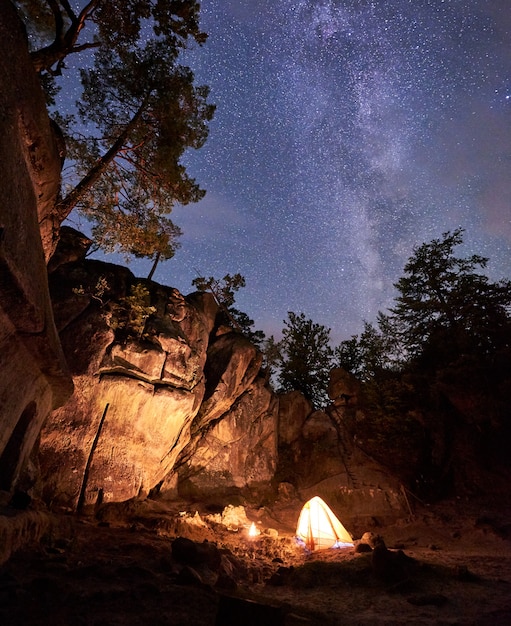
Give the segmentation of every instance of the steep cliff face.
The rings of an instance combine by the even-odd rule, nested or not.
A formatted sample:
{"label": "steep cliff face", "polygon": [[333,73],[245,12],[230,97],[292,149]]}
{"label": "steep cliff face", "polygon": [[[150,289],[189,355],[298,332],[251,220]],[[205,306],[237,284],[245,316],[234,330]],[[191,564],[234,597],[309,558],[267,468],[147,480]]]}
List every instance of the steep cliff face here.
{"label": "steep cliff face", "polygon": [[239,492],[264,495],[270,491],[277,465],[278,427],[278,399],[265,385],[264,379],[256,378],[246,389],[224,415],[220,419],[210,423],[203,436],[192,441],[184,452],[183,457],[187,461],[179,464],[177,489],[180,495],[189,498],[197,498],[205,500],[225,497]]}
{"label": "steep cliff face", "polygon": [[63,266],[51,274],[52,295],[62,343],[73,373],[75,392],[68,403],[52,415],[41,435],[40,451],[43,489],[53,500],[70,507],[102,501],[120,501],[144,494],[166,476],[182,447],[188,442],[190,425],[198,410],[204,394],[203,370],[209,337],[216,314],[216,305],[208,295],[190,297],[187,301],[175,290],[154,285],[150,293],[154,315],[143,337],[138,340],[128,334],[117,340],[114,332],[113,311],[105,301],[129,299],[130,289],[136,282],[131,272],[123,268],[102,263],[84,261]]}
{"label": "steep cliff face", "polygon": [[[197,293],[184,297],[176,290],[136,279],[127,269],[95,261],[80,261],[64,264],[52,273],[50,279],[55,315],[64,349],[73,373],[75,393],[67,404],[53,413],[41,434],[40,457],[43,490],[47,499],[72,509],[101,502],[122,501],[147,494],[152,489],[174,493],[177,476],[176,462],[185,448],[194,449],[210,424],[232,413],[240,420],[240,406],[255,393],[253,385],[261,364],[261,355],[253,345],[237,333],[231,332],[217,336],[213,333],[218,308],[211,294]],[[241,474],[264,480],[269,479],[275,460],[275,439],[264,470],[250,472],[243,460],[234,469],[234,483],[239,484]],[[273,396],[266,388],[257,393],[263,398],[256,408],[262,413],[266,412]],[[268,437],[266,424],[253,432],[251,447],[255,447],[261,436]],[[254,468],[259,463],[251,452]],[[148,317],[140,326],[140,315]]]}
{"label": "steep cliff face", "polygon": [[[0,489],[9,490],[16,485],[45,419],[51,410],[65,401],[72,391],[72,384],[55,329],[49,297],[45,260],[50,256],[52,249],[51,211],[60,185],[60,160],[40,86],[29,59],[25,34],[11,3],[3,2],[0,6],[0,164],[1,172],[0,241]],[[42,243],[40,229],[45,233]]]}

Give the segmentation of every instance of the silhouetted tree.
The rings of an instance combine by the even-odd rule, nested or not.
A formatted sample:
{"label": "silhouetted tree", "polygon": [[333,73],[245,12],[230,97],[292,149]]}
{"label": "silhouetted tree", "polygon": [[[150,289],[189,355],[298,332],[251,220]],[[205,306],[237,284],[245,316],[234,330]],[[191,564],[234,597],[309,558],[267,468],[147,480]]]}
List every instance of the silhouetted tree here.
{"label": "silhouetted tree", "polygon": [[463,243],[463,229],[443,233],[442,239],[435,239],[416,248],[404,268],[405,275],[394,285],[399,292],[390,313],[399,325],[401,342],[410,360],[437,353],[436,364],[444,363],[470,353],[482,358],[499,347],[503,331],[509,327],[509,307],[511,303],[511,281],[491,282],[488,277],[476,270],[486,268],[488,259],[478,255],[462,258],[454,256],[454,248]]}
{"label": "silhouetted tree", "polygon": [[364,321],[364,329],[360,335],[354,335],[348,340],[343,341],[334,351],[337,363],[341,367],[345,369],[362,381],[368,381],[376,379],[385,372],[399,370],[402,357],[395,326],[391,317],[379,312],[376,326]]}
{"label": "silhouetted tree", "polygon": [[498,350],[509,341],[511,294],[511,282],[507,280],[492,282],[476,269],[486,269],[488,259],[477,255],[461,258],[455,256],[454,248],[463,243],[463,229],[457,229],[416,248],[404,268],[405,274],[395,284],[398,294],[389,314],[378,313],[376,326],[365,322],[363,333],[341,343],[335,351],[339,364],[362,380],[377,377],[379,372],[405,370],[412,365],[434,369],[470,355],[482,359]]}
{"label": "silhouetted tree", "polygon": [[235,293],[240,289],[246,286],[245,278],[241,274],[237,273],[233,275],[227,274],[221,279],[216,279],[212,277],[205,278],[200,276],[192,280],[192,285],[196,287],[199,291],[208,291],[212,293],[221,309],[223,316],[223,322],[237,330],[247,337],[255,345],[261,348],[265,336],[263,331],[253,329],[254,321],[245,313],[234,306],[235,302]]}
{"label": "silhouetted tree", "polygon": [[506,458],[511,431],[507,415],[511,396],[511,281],[492,282],[483,272],[489,260],[478,255],[456,257],[455,248],[463,243],[463,229],[457,229],[416,248],[404,268],[404,275],[395,285],[397,292],[394,305],[386,315],[379,314],[376,325],[365,324],[363,333],[342,343],[336,351],[339,364],[358,376],[363,383],[359,399],[365,418],[354,423],[354,429],[362,428],[365,450],[383,462],[396,467],[409,480],[415,472],[421,475],[423,493],[436,493],[466,479],[466,472],[459,471],[464,459],[470,458],[476,472],[476,459]]}
{"label": "silhouetted tree", "polygon": [[303,313],[288,312],[288,319],[284,321],[284,326],[282,339],[279,343],[280,353],[278,380],[280,391],[298,390],[314,404],[315,408],[323,408],[328,404],[329,400],[327,392],[330,372],[333,365],[333,351],[329,344],[330,340],[330,329],[307,319]]}

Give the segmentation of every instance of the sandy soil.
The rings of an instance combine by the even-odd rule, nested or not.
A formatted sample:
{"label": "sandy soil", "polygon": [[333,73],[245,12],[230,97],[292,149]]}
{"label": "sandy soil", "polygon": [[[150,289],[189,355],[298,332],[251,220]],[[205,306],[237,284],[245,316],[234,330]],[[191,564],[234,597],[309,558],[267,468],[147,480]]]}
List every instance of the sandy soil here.
{"label": "sandy soil", "polygon": [[[266,509],[235,509],[230,517],[182,503],[164,504],[149,502],[106,509],[100,519],[63,517],[56,530],[41,544],[17,553],[0,570],[0,625],[90,626],[167,625],[227,626],[319,624],[325,626],[340,624],[380,625],[408,624],[511,625],[511,518],[505,510],[481,514],[481,506],[469,507],[467,503],[456,502],[416,512],[414,516],[389,527],[369,530],[380,535],[392,555],[399,555],[399,568],[376,569],[373,552],[356,553],[354,549],[329,550],[308,554],[294,542],[292,525],[300,505],[292,502]],[[200,558],[178,556],[171,544],[178,535],[198,542]],[[261,534],[253,539],[246,533],[252,520]]]}

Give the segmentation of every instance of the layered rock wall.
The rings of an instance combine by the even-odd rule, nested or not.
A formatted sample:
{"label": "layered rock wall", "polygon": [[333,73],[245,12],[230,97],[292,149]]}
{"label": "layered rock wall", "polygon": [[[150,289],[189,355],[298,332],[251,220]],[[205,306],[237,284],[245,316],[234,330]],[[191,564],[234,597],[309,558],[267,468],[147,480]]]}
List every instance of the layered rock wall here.
{"label": "layered rock wall", "polygon": [[[45,261],[52,252],[51,213],[60,186],[60,161],[40,85],[31,65],[24,30],[10,2],[1,2],[0,7],[0,167],[2,173],[0,187],[0,340],[0,489],[9,490],[16,485],[44,421],[51,410],[64,402],[72,391],[72,384],[55,329],[49,296]],[[41,240],[40,227],[44,232],[44,246]]]}
{"label": "layered rock wall", "polygon": [[[156,488],[162,496],[174,495],[181,467],[184,472],[182,480],[198,492],[216,485],[217,489],[269,486],[275,470],[277,445],[276,398],[258,375],[263,357],[253,344],[237,332],[215,331],[218,307],[211,293],[197,293],[184,297],[176,289],[137,279],[127,269],[96,261],[78,260],[70,263],[62,262],[51,274],[50,281],[55,314],[63,345],[73,373],[75,393],[67,404],[53,413],[41,435],[39,460],[42,473],[41,486],[45,499],[70,509],[144,496]],[[147,311],[148,317],[137,338],[118,322],[130,318],[130,313],[122,310],[122,304],[133,298],[129,294],[140,293],[137,305]],[[196,484],[188,480],[191,474],[198,476]]]}
{"label": "layered rock wall", "polygon": [[256,378],[222,417],[211,424],[202,437],[191,443],[191,449],[187,451],[188,461],[178,472],[178,494],[185,497],[208,499],[240,492],[247,492],[264,494],[270,490],[277,466],[278,428],[278,399],[266,386],[263,378]]}
{"label": "layered rock wall", "polygon": [[61,330],[60,335],[73,372],[75,393],[67,404],[53,413],[41,434],[40,457],[43,490],[48,499],[75,510],[79,506],[111,501],[121,501],[145,495],[168,475],[182,449],[190,441],[190,427],[201,405],[205,389],[204,370],[210,336],[218,308],[210,294],[195,294],[186,299],[176,290],[148,283],[146,287],[151,299],[151,319],[147,321],[143,337],[118,339],[113,329],[112,312],[105,300],[127,298],[133,285],[140,284],[128,270],[100,262],[82,261],[64,265],[50,275],[57,322]]}

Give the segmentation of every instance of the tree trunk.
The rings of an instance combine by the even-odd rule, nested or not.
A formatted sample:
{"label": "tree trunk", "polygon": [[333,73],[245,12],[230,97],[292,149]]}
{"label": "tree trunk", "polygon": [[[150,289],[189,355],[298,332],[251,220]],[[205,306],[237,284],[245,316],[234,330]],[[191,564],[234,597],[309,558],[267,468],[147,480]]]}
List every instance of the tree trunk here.
{"label": "tree trunk", "polygon": [[149,273],[147,277],[147,280],[152,280],[153,275],[160,260],[161,254],[160,252],[157,252],[154,258],[153,264]]}

